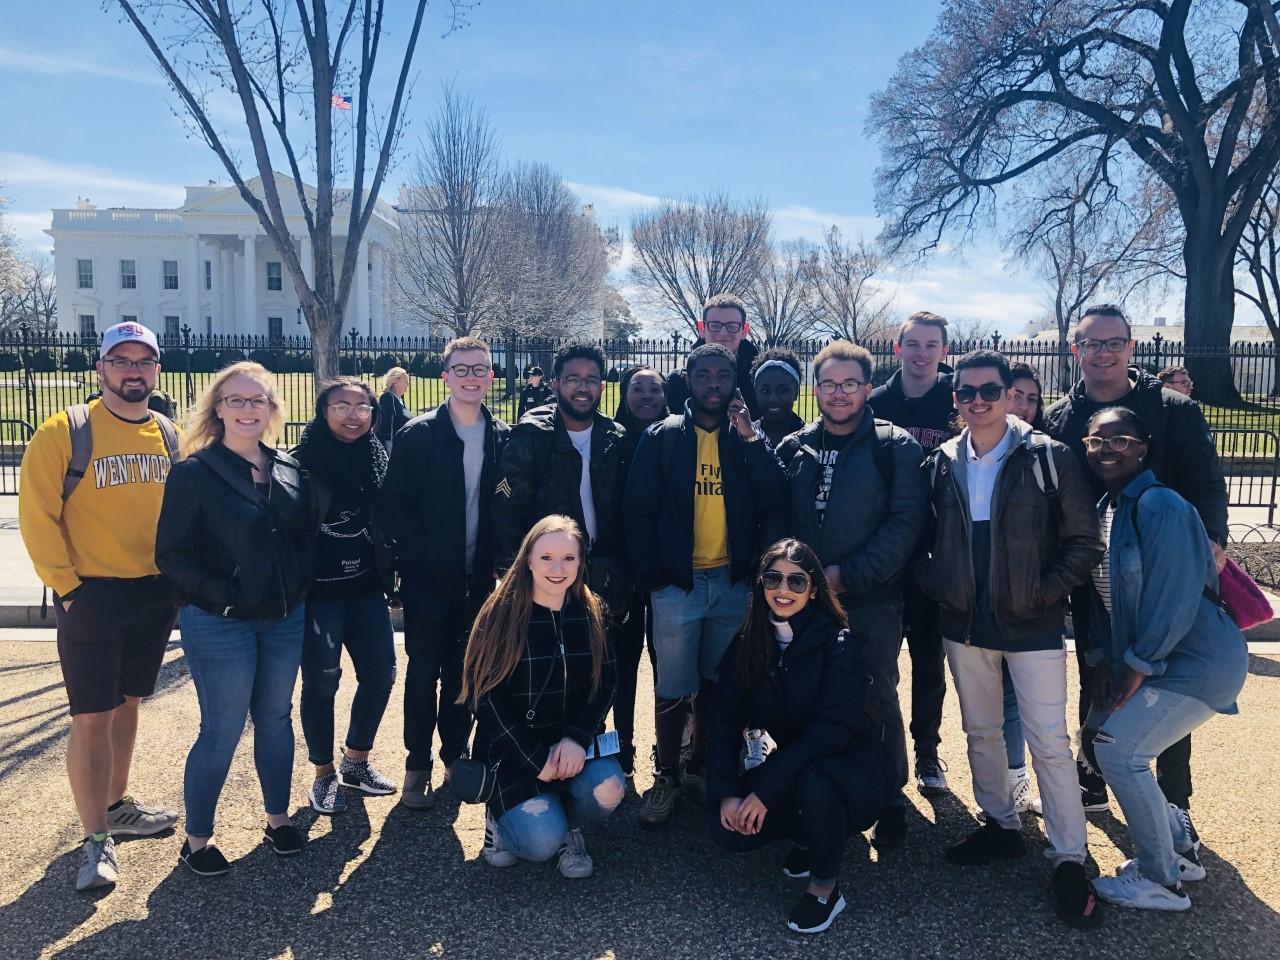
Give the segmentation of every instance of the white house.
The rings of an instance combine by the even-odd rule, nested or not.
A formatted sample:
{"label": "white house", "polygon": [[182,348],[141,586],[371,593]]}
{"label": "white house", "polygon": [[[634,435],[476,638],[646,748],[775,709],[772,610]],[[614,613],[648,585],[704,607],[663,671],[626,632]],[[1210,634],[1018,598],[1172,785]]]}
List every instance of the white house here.
{"label": "white house", "polygon": [[[185,202],[177,209],[99,208],[83,199],[73,209],[55,209],[49,235],[53,238],[60,331],[91,336],[122,320],[140,321],[162,336],[177,337],[186,324],[193,334],[296,336],[308,335],[295,291],[277,250],[235,188],[211,182],[205,186],[187,186]],[[410,326],[396,295],[394,246],[397,230],[395,209],[379,199],[360,245],[356,273],[343,327],[366,337],[428,332],[420,325]],[[313,271],[312,245],[292,178],[276,173],[277,187],[296,248],[309,278]],[[335,261],[340,264],[348,212],[346,203],[334,205]],[[255,195],[262,196],[260,177],[248,182]],[[305,187],[310,198],[315,188]]]}

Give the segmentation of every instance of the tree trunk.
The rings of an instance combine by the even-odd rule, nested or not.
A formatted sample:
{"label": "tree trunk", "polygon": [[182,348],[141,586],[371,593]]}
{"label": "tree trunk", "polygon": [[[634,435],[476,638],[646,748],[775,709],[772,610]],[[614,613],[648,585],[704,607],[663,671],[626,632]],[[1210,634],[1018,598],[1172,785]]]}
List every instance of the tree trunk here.
{"label": "tree trunk", "polygon": [[313,313],[308,313],[307,320],[312,336],[313,379],[317,394],[323,385],[340,375],[340,360],[339,351],[342,339],[341,318],[336,312],[332,305],[324,304],[317,300]]}
{"label": "tree trunk", "polygon": [[1230,353],[1231,335],[1234,319],[1235,291],[1231,257],[1220,257],[1217,250],[1207,249],[1196,243],[1191,230],[1183,252],[1187,280],[1184,305],[1185,363],[1196,385],[1197,399],[1208,405],[1239,407],[1245,405],[1236,386]]}

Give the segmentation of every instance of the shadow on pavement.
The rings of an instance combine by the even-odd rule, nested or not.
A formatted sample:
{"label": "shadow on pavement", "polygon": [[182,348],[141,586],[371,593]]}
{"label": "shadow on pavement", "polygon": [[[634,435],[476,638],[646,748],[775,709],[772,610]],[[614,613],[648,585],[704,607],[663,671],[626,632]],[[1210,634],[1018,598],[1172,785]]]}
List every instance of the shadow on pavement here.
{"label": "shadow on pavement", "polygon": [[77,847],[52,860],[42,877],[25,890],[19,898],[0,910],[3,928],[4,954],[14,960],[34,960],[48,946],[68,935],[95,913],[97,901],[113,894],[110,888],[88,893],[76,893],[73,888],[75,876],[80,860],[80,851]]}
{"label": "shadow on pavement", "polygon": [[1280,660],[1253,654],[1249,654],[1248,672],[1256,676],[1273,677],[1280,677]]}

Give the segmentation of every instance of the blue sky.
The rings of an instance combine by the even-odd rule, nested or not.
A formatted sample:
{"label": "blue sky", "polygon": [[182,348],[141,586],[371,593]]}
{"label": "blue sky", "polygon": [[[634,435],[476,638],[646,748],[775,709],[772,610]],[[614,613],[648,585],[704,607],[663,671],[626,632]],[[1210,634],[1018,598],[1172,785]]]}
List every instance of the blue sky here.
{"label": "blue sky", "polygon": [[[764,196],[773,207],[777,236],[818,239],[828,223],[838,223],[847,235],[877,233],[871,182],[879,150],[863,133],[869,95],[888,80],[899,57],[926,38],[940,5],[932,0],[901,0],[892,4],[807,0],[785,5],[762,0],[623,3],[579,0],[488,0],[469,13],[470,26],[443,39],[443,3],[432,4],[416,61],[416,81],[401,164],[391,177],[393,187],[406,171],[414,140],[433,111],[442,79],[449,79],[486,108],[509,159],[549,162],[599,212],[602,221],[626,227],[632,211],[662,195],[684,196],[722,187],[740,196]],[[0,102],[0,189],[11,201],[6,217],[29,248],[48,247],[49,210],[87,196],[100,205],[172,206],[180,202],[182,185],[226,176],[213,154],[173,114],[174,103],[134,30],[93,0],[65,0],[55,3],[9,5],[0,39],[0,79],[7,94]],[[899,311],[930,308],[950,317],[986,317],[1008,337],[1044,313],[1044,297],[1034,276],[1014,275],[995,248],[983,244],[964,258],[938,257],[922,270],[890,276]]]}

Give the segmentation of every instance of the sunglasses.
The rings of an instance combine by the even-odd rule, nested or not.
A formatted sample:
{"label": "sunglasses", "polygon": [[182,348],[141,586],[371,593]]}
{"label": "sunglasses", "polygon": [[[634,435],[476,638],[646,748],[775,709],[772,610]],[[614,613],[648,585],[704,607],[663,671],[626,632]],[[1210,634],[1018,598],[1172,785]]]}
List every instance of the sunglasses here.
{"label": "sunglasses", "polygon": [[1119,435],[1110,437],[1087,436],[1083,438],[1083,443],[1088,453],[1096,453],[1106,450],[1114,452],[1122,452],[1126,450],[1133,444],[1140,444],[1145,442],[1138,438],[1130,436]]}
{"label": "sunglasses", "polygon": [[967,385],[956,387],[954,393],[956,401],[961,404],[972,404],[979,395],[984,402],[993,402],[999,399],[1004,392],[1005,388],[1001,383],[986,383],[976,387]]}
{"label": "sunglasses", "polygon": [[760,581],[764,589],[768,591],[776,591],[782,588],[784,581],[789,592],[796,593],[803,593],[808,591],[810,584],[810,578],[805,573],[791,573],[787,574],[774,570],[767,570],[760,575]]}

